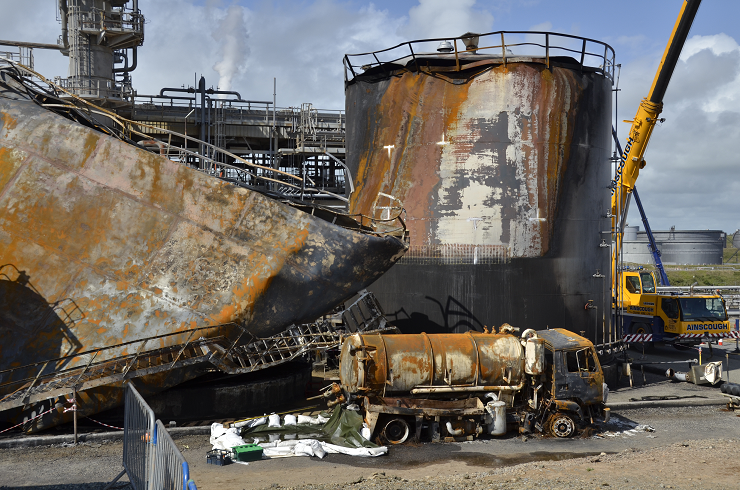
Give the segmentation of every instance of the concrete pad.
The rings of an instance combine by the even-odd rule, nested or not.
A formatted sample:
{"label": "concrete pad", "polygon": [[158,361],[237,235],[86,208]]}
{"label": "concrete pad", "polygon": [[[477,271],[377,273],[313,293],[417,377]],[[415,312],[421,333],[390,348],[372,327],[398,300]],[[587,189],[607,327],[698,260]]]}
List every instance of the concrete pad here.
{"label": "concrete pad", "polygon": [[[721,383],[714,385],[700,385],[668,379],[664,372],[671,367],[674,371],[687,372],[691,366],[699,363],[699,348],[678,350],[671,346],[656,344],[654,349],[645,351],[630,349],[620,361],[632,363],[632,373],[633,383],[631,388],[627,377],[619,377],[618,388],[610,391],[607,405],[613,409],[657,407],[724,405],[728,402],[720,390]],[[735,341],[720,346],[715,343],[710,347],[705,345],[701,351],[701,363],[723,361],[723,381],[740,382],[740,353],[735,353]]]}

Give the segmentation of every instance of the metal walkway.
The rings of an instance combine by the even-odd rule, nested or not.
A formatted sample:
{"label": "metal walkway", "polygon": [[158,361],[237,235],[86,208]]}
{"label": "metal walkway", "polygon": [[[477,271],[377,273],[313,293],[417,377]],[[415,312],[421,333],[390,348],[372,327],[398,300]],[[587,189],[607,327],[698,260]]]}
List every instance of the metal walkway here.
{"label": "metal walkway", "polygon": [[[355,332],[396,332],[395,327],[389,326],[375,297],[367,291],[362,291],[359,299],[342,312],[343,326],[338,328],[329,320],[294,326],[277,335],[261,339],[255,338],[241,328],[235,340],[213,333],[229,325],[210,326],[192,330],[184,343],[163,348],[146,350],[147,344],[157,344],[175,336],[183,336],[182,332],[143,339],[1,371],[0,380],[12,378],[13,374],[36,372],[33,376],[25,375],[24,379],[0,382],[0,392],[11,392],[0,399],[0,411],[26,406],[42,401],[122,381],[202,363],[209,363],[227,374],[240,374],[264,369],[290,361],[310,352],[321,351],[338,346],[344,335]],[[84,366],[47,371],[47,367],[64,365],[79,357],[88,358]],[[111,353],[134,348],[136,353],[95,362],[98,357],[110,357]],[[252,340],[244,344],[238,343],[246,336]]]}

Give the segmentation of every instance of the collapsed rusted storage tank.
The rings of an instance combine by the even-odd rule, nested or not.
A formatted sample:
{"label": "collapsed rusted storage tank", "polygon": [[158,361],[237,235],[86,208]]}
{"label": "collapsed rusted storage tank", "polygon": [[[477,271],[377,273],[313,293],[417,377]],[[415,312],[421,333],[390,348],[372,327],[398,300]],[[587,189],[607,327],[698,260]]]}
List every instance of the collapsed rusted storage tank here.
{"label": "collapsed rusted storage tank", "polygon": [[[117,366],[110,384],[77,394],[80,416],[86,416],[122,403],[122,384],[141,352],[183,345],[178,355],[160,362],[174,365],[190,341],[200,337],[237,339],[232,343],[274,335],[292,324],[313,321],[375,280],[405,252],[405,242],[395,237],[329,222],[294,207],[148,152],[75,121],[74,114],[64,118],[40,105],[51,96],[34,92],[14,70],[0,70],[0,401],[22,389],[30,391],[40,376],[137,354],[126,368]],[[197,365],[144,376],[136,381],[143,395],[165,389],[198,375]],[[73,412],[58,410],[35,422],[34,431],[70,418]]]}
{"label": "collapsed rusted storage tank", "polygon": [[395,325],[406,333],[462,331],[505,322],[534,329],[562,327],[587,332],[587,337],[599,344],[607,330],[609,299],[609,197],[611,138],[611,97],[614,56],[612,48],[600,42],[549,33],[498,33],[460,38],[434,52],[441,40],[409,42],[377,53],[345,56],[348,165],[353,173],[356,190],[351,200],[351,211],[383,217],[386,193],[404,201],[410,238],[410,252],[371,287]]}

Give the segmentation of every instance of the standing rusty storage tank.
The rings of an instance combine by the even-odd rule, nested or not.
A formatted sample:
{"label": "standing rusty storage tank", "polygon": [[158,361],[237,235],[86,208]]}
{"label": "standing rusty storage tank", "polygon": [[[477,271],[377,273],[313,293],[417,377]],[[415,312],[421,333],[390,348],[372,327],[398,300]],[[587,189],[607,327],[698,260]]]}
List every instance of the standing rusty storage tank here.
{"label": "standing rusty storage tank", "polygon": [[505,322],[529,328],[561,327],[584,332],[597,344],[608,334],[609,301],[609,198],[611,142],[611,97],[614,61],[613,48],[597,41],[557,34],[496,32],[484,35],[467,35],[436,47],[442,40],[408,42],[380,52],[345,56],[348,165],[352,173],[356,190],[351,199],[351,211],[383,218],[391,194],[405,203],[411,247],[405,257],[369,288],[376,294],[390,319],[405,333],[462,331]]}

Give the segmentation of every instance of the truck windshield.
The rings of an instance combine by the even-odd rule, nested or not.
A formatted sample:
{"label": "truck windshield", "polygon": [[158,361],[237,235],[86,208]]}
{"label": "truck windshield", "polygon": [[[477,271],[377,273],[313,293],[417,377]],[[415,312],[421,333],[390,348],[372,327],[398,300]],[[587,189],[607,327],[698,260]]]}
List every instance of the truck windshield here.
{"label": "truck windshield", "polygon": [[643,293],[654,293],[656,292],[654,280],[652,274],[648,272],[640,272],[640,276],[642,283],[642,289]]}
{"label": "truck windshield", "polygon": [[721,298],[680,298],[679,300],[681,311],[681,321],[723,321],[727,320],[727,316],[724,303]]}

